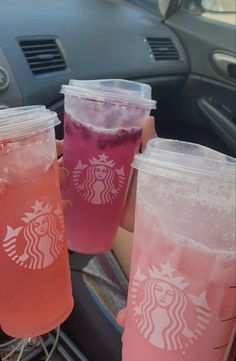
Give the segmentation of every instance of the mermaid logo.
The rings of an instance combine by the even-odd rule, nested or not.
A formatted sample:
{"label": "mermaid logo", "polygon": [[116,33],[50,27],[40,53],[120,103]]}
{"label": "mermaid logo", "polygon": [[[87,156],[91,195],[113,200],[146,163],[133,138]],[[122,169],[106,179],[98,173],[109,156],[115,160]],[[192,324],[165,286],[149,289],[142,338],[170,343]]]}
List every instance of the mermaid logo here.
{"label": "mermaid logo", "polygon": [[[149,276],[142,274],[139,266],[132,282],[132,294],[131,296],[135,319],[138,328],[141,333],[152,345],[161,349],[179,351],[183,354],[186,354],[186,349],[198,339],[204,332],[207,327],[211,317],[211,311],[206,298],[206,291],[197,296],[184,292],[189,285],[185,282],[183,277],[174,277],[172,273],[177,272],[171,266],[169,262],[165,264],[161,264],[161,271],[157,268],[153,266],[148,269]],[[138,304],[138,299],[142,301]]]}
{"label": "mermaid logo", "polygon": [[3,248],[12,261],[22,267],[32,269],[41,269],[53,264],[58,257],[63,251],[63,235],[64,231],[63,222],[63,215],[59,205],[54,211],[52,205],[47,203],[36,201],[34,205],[32,206],[33,212],[25,213],[22,219],[24,225],[14,229],[8,225],[5,239],[3,241]]}
{"label": "mermaid logo", "polygon": [[115,198],[119,193],[123,186],[125,181],[125,176],[124,167],[119,168],[121,169],[115,168],[116,164],[113,160],[109,160],[109,157],[104,153],[95,158],[89,159],[89,164],[83,164],[79,159],[79,161],[73,172],[73,179],[75,187],[77,191],[82,198],[88,202],[99,205],[101,204],[112,203]]}

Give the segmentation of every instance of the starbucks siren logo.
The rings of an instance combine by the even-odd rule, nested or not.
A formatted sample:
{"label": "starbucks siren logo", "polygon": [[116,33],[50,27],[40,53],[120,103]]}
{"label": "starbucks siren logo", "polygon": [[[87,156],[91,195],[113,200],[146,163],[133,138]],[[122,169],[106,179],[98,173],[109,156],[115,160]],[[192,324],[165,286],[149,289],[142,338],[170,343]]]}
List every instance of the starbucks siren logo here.
{"label": "starbucks siren logo", "polygon": [[[33,211],[31,212],[25,213],[21,220],[24,224],[17,228],[12,228],[11,226],[7,226],[7,230],[5,238],[3,241],[3,247],[6,253],[10,258],[13,261],[21,267],[32,269],[41,269],[53,264],[58,257],[63,251],[63,235],[64,231],[62,210],[59,206],[55,209],[48,203],[36,201],[32,207]],[[20,237],[22,242],[18,242]],[[22,248],[22,243],[24,247]]]}
{"label": "starbucks siren logo", "polygon": [[[186,354],[186,349],[198,339],[204,332],[207,327],[211,317],[211,310],[207,302],[206,295],[206,291],[197,296],[187,293],[186,289],[189,285],[183,277],[177,277],[172,275],[177,271],[168,262],[165,264],[160,264],[161,270],[154,266],[150,267],[147,275],[141,273],[140,267],[138,267],[132,282],[132,292],[131,297],[135,320],[139,330],[146,340],[155,346],[161,349],[179,351],[183,354]],[[195,313],[195,322],[188,315]],[[142,293],[141,302],[137,301]],[[139,294],[141,288],[143,292]]]}
{"label": "starbucks siren logo", "polygon": [[125,179],[125,174],[123,165],[120,169],[116,168],[116,164],[113,160],[109,160],[109,157],[104,153],[95,158],[89,159],[89,164],[84,164],[79,160],[73,172],[73,179],[75,187],[79,195],[85,200],[90,203],[95,204],[101,204],[112,203],[115,198],[119,193],[124,185]]}

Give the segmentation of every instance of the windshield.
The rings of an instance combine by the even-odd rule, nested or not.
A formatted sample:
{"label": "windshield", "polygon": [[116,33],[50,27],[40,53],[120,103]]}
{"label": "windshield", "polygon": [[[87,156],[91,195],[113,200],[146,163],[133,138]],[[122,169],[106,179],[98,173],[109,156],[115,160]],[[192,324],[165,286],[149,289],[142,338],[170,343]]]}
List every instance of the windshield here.
{"label": "windshield", "polygon": [[164,10],[163,8],[164,12],[160,8],[160,3],[163,3],[161,2],[168,4],[168,1],[153,0],[129,0],[127,1],[142,8],[147,11],[151,12],[156,15],[159,16],[163,16],[165,9]]}

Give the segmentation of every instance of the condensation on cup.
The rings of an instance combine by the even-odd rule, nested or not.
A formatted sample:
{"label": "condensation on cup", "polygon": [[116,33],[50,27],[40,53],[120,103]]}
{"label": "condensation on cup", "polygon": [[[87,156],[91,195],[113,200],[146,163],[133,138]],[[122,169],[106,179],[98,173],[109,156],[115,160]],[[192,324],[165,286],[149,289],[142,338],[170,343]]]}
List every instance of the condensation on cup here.
{"label": "condensation on cup", "polygon": [[54,126],[59,123],[56,113],[48,111],[44,106],[14,108],[0,111],[0,241],[0,281],[1,285],[0,304],[0,326],[7,335],[20,338],[32,337],[47,333],[61,324],[69,315],[72,310],[73,304],[67,248],[60,192]]}
{"label": "condensation on cup", "polygon": [[141,140],[141,130],[144,119],[155,106],[155,101],[151,100],[151,87],[144,84],[122,80],[104,80],[82,81],[71,80],[69,86],[64,85],[61,90],[65,95],[64,140],[64,165],[71,173],[62,189],[63,196],[71,201],[72,206],[65,216],[66,225],[68,233],[69,248],[73,251],[84,253],[99,253],[109,251],[112,247],[116,232],[120,222],[131,176],[131,163],[135,154],[139,148]]}
{"label": "condensation on cup", "polygon": [[235,181],[236,163],[235,159],[200,145],[163,139],[155,139],[149,142],[144,155],[136,155],[133,167],[139,169],[133,252],[129,288],[127,315],[123,340],[123,361],[154,361],[158,360],[167,361],[219,361],[226,360],[233,340],[235,331],[236,279],[235,210]]}

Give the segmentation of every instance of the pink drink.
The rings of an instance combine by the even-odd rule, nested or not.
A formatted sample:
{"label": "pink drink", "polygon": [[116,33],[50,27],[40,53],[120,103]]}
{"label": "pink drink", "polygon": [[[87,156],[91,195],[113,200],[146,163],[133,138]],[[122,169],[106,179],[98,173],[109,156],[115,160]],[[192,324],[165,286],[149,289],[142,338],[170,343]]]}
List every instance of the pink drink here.
{"label": "pink drink", "polygon": [[151,100],[151,89],[149,85],[123,80],[106,79],[102,80],[81,81],[71,80],[69,86],[63,86],[62,91],[65,95],[65,130],[64,139],[65,143],[64,160],[64,165],[70,172],[70,176],[63,188],[63,196],[72,201],[72,207],[66,215],[66,223],[70,249],[77,252],[94,254],[109,251],[112,247],[115,235],[120,222],[131,176],[131,169],[130,165],[140,144],[141,130],[144,119],[155,106],[155,101]]}
{"label": "pink drink", "polygon": [[[235,275],[235,259],[227,253],[214,252],[208,249],[195,247],[194,243],[184,241],[177,243],[175,238],[162,233],[158,228],[158,224],[155,216],[150,214],[142,205],[138,205],[135,244],[133,252],[133,261],[132,272],[130,276],[131,283],[129,295],[127,322],[125,330],[125,347],[122,360],[142,360],[155,361],[159,359],[163,361],[201,360],[214,361],[222,361],[235,323],[236,288]],[[151,244],[156,243],[152,250],[147,251],[145,239]],[[154,223],[157,228],[154,236],[152,232]],[[135,347],[127,347],[135,344]],[[197,259],[199,263],[195,265]]]}
{"label": "pink drink", "polygon": [[[149,148],[145,164],[143,158],[135,163],[139,168],[135,231],[125,331],[123,341],[123,361],[154,361],[158,360],[165,361],[227,361],[228,348],[235,328],[236,302],[236,278],[235,225],[234,210],[235,188],[227,173],[229,169],[222,163],[216,164],[218,169],[218,178],[204,175],[204,161],[197,157],[190,160],[193,173],[196,166],[200,168],[202,173],[190,174],[170,163],[172,159],[166,159],[166,163],[159,161],[162,155],[157,159],[160,163],[155,163]],[[186,158],[180,160],[178,156],[174,161],[187,165]],[[209,175],[215,165],[208,166]],[[186,144],[181,143],[182,152]],[[225,178],[219,177],[221,171]],[[206,155],[210,158],[211,152]]]}
{"label": "pink drink", "polygon": [[12,337],[25,338],[37,336],[46,333],[59,326],[69,315],[73,308],[73,304],[67,246],[61,200],[55,139],[54,125],[58,123],[56,113],[47,111],[45,107],[34,107],[30,108],[10,109],[0,114],[0,285],[0,325],[4,332]]}
{"label": "pink drink", "polygon": [[63,188],[63,196],[72,202],[72,207],[65,216],[70,249],[84,253],[98,253],[111,249],[112,245],[121,217],[123,207],[131,174],[131,169],[130,165],[137,150],[140,144],[141,128],[134,127],[134,128],[107,130],[96,128],[75,120],[65,113],[65,132],[64,155],[64,165],[70,171],[70,176]]}

